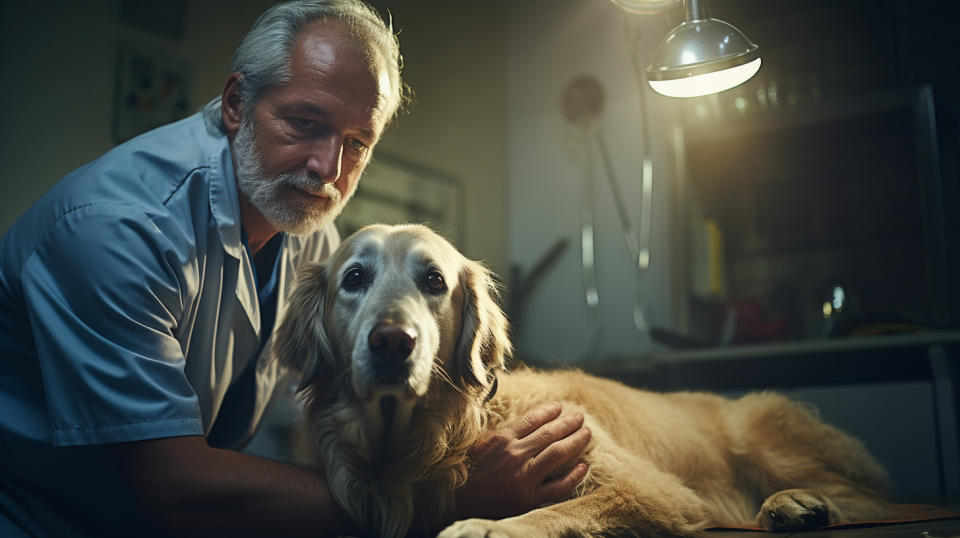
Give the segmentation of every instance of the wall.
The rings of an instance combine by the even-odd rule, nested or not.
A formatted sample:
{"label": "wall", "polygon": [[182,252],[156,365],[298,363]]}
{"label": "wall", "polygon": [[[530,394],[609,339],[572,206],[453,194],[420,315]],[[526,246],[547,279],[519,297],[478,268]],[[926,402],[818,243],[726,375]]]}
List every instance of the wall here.
{"label": "wall", "polygon": [[504,37],[506,2],[499,0],[484,2],[446,2],[440,11],[436,3],[423,0],[378,0],[373,3],[382,10],[390,11],[399,34],[404,61],[404,77],[415,93],[415,102],[383,138],[380,148],[460,179],[464,185],[467,202],[465,240],[460,247],[470,257],[483,260],[500,275],[505,276],[507,267],[506,239],[508,227],[505,204],[507,187],[506,148],[506,54]]}
{"label": "wall", "polygon": [[[644,68],[651,53],[668,28],[666,18],[629,16],[608,1],[532,0],[510,4],[509,48],[508,153],[511,263],[527,272],[556,240],[568,240],[566,252],[531,292],[524,316],[514,316],[514,323],[522,326],[517,343],[521,357],[560,362],[613,354],[636,354],[651,348],[648,334],[635,328],[633,312],[636,295],[643,306],[648,324],[669,325],[673,315],[669,293],[671,273],[667,264],[668,187],[670,170],[669,129],[670,104],[663,97],[648,94],[646,115],[641,108],[640,88],[631,61],[631,46],[636,46]],[[605,138],[634,235],[639,227],[643,129],[641,123],[647,115],[653,135],[654,183],[651,264],[638,283],[637,273],[628,255],[611,188],[607,184],[595,145],[591,170],[594,186],[595,247],[599,305],[594,315],[586,304],[580,247],[584,168],[581,163],[584,145],[561,111],[561,96],[569,81],[580,74],[595,77],[604,89],[605,99],[598,128]],[[640,35],[636,43],[629,35]]]}

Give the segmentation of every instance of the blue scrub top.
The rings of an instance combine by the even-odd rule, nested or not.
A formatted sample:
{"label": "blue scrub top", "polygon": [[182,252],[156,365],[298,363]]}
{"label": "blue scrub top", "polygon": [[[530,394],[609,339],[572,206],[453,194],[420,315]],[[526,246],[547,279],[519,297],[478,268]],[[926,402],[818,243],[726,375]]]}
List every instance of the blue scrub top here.
{"label": "blue scrub top", "polygon": [[244,246],[235,176],[226,135],[207,128],[199,114],[128,141],[65,177],[16,221],[0,242],[0,504],[0,529],[4,517],[34,535],[71,535],[76,524],[56,508],[57,495],[84,495],[84,481],[110,481],[57,447],[111,443],[187,435],[205,435],[213,446],[238,447],[251,438],[282,373],[269,356],[273,319],[281,313],[298,266],[325,259],[340,240],[333,226],[309,236],[280,235],[273,271],[258,287],[248,250]]}

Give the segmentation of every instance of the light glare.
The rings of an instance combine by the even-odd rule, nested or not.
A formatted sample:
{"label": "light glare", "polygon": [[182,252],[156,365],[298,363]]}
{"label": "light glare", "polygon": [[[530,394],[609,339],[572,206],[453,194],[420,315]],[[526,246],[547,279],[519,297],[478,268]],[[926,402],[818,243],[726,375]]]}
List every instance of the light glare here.
{"label": "light glare", "polygon": [[650,86],[657,92],[670,97],[693,97],[706,95],[723,91],[736,86],[750,79],[760,69],[762,59],[758,58],[748,63],[720,71],[671,80],[649,80]]}

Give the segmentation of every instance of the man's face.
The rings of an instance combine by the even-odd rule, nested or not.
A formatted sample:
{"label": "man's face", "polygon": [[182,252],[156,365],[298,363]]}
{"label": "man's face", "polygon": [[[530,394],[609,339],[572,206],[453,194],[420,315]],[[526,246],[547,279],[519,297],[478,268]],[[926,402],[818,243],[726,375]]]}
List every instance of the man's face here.
{"label": "man's face", "polygon": [[376,55],[371,59],[338,21],[321,21],[306,27],[291,52],[291,80],[286,84],[266,89],[251,111],[245,111],[243,121],[233,140],[233,150],[240,190],[276,229],[295,234],[309,233],[318,229],[337,216],[351,196],[388,119],[387,112],[392,99],[388,75],[382,60]]}

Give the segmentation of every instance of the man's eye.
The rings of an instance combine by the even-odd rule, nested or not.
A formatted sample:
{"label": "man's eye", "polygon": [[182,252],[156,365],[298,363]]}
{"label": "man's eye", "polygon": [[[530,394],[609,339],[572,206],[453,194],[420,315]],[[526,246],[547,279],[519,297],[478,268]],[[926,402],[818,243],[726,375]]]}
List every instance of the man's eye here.
{"label": "man's eye", "polygon": [[365,280],[365,276],[363,270],[359,267],[351,267],[344,275],[342,281],[342,288],[347,291],[355,291],[363,287]]}
{"label": "man's eye", "polygon": [[303,131],[309,131],[314,130],[317,126],[317,122],[313,120],[305,118],[292,118],[288,121],[297,129]]}
{"label": "man's eye", "polygon": [[436,293],[440,293],[446,290],[446,285],[442,274],[436,270],[432,270],[426,274],[425,280],[424,282],[427,289],[432,292]]}
{"label": "man's eye", "polygon": [[352,149],[361,153],[368,151],[368,146],[362,141],[358,139],[354,138],[348,139],[348,143]]}

